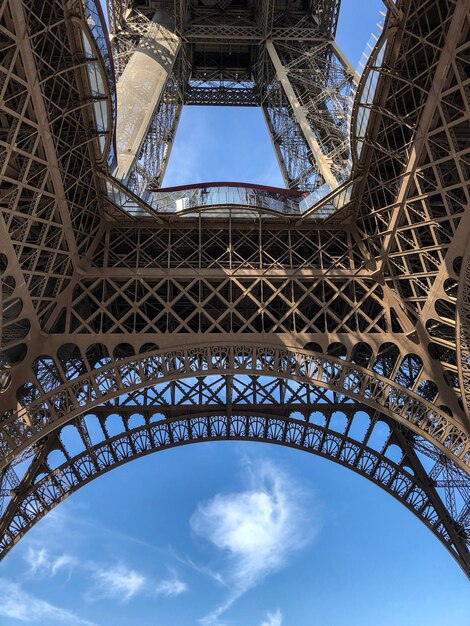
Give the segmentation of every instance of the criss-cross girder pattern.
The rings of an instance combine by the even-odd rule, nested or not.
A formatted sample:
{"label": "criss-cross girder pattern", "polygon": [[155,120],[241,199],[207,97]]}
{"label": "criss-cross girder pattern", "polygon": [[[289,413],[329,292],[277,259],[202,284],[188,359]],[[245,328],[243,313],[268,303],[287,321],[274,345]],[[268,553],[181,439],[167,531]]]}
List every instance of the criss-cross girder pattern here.
{"label": "criss-cross girder pattern", "polygon": [[[0,552],[3,556],[31,526],[68,495],[107,470],[152,451],[204,440],[250,439],[287,445],[329,458],[365,476],[400,500],[434,532],[469,575],[470,571],[470,261],[468,256],[470,155],[469,45],[470,5],[469,0],[402,0],[390,4],[382,33],[359,79],[333,41],[340,2],[317,0],[307,12],[303,3],[278,0],[219,0],[214,7],[178,0],[173,5],[155,0],[142,12],[128,0],[110,0],[111,45],[106,35],[99,6],[94,0],[0,0],[2,66],[0,74],[0,270],[2,307],[0,365]],[[226,104],[262,107],[287,186],[312,195],[306,211],[274,214],[258,205],[162,213],[147,185],[160,186],[181,110],[184,104]],[[166,64],[158,98],[125,175],[118,181],[120,95],[127,80],[126,68],[146,55]],[[228,40],[234,41],[233,56],[226,51]]]}

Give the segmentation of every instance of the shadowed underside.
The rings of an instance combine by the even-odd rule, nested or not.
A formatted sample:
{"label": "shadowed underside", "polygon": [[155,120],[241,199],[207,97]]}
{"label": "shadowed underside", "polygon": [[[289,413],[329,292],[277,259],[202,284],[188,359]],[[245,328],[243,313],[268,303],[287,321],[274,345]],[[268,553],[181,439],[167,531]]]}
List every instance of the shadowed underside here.
{"label": "shadowed underside", "polygon": [[[112,43],[110,47],[100,10],[94,0],[0,0],[3,63],[0,79],[0,159],[2,183],[0,198],[2,339],[0,355],[1,420],[0,425],[0,551],[3,556],[33,524],[67,496],[105,471],[153,451],[204,440],[250,439],[290,446],[329,458],[369,478],[407,506],[435,533],[469,575],[470,565],[469,288],[468,266],[470,117],[469,93],[469,0],[402,0],[390,6],[381,36],[359,81],[333,40],[340,3],[329,0],[285,4],[282,0],[168,3],[152,0],[142,12],[124,0],[110,1]],[[262,106],[290,194],[241,186],[236,198],[202,187],[167,199],[160,187],[182,105],[219,104]],[[158,87],[154,105],[142,113],[129,68],[143,69],[144,56]],[[137,121],[122,135],[122,102]],[[124,168],[118,157],[125,142],[133,155]],[[227,53],[228,40],[238,51],[238,68]],[[286,204],[299,197],[298,208]],[[355,102],[346,116],[352,92]]]}

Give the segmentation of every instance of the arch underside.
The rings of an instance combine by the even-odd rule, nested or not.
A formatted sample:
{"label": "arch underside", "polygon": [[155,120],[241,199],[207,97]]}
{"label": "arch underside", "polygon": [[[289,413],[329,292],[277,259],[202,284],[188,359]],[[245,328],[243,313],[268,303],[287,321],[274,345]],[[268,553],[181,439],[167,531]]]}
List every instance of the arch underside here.
{"label": "arch underside", "polygon": [[462,432],[452,437],[454,425],[427,401],[404,387],[354,363],[308,351],[215,345],[149,353],[111,361],[78,376],[76,368],[69,381],[52,382],[50,363],[47,378],[38,374],[44,388],[47,380],[51,388],[42,390],[36,400],[31,385],[21,399],[24,407],[4,421],[2,443],[5,477],[10,471],[10,489],[1,520],[0,554],[5,553],[42,517],[68,495],[108,470],[153,451],[199,441],[245,439],[276,443],[312,452],[350,468],[382,487],[416,514],[448,548],[466,572],[469,568],[470,498],[464,469],[469,461],[468,444]]}
{"label": "arch underside", "polygon": [[[200,212],[194,217],[156,214],[140,199],[135,208],[116,205],[105,187],[110,180],[90,105],[97,98],[87,80],[87,65],[100,64],[107,85],[108,121],[112,125],[115,83],[107,44],[86,58],[82,35],[99,22],[85,13],[94,3],[69,0],[0,0],[3,39],[1,119],[2,138],[0,216],[0,304],[3,312],[0,355],[0,502],[0,559],[32,525],[68,495],[107,470],[152,451],[197,441],[243,439],[272,442],[308,451],[347,466],[387,490],[424,521],[469,574],[470,500],[469,379],[470,295],[468,123],[468,64],[470,12],[468,0],[399,0],[387,18],[381,38],[385,51],[381,67],[377,47],[363,74],[352,114],[362,132],[351,138],[354,157],[351,205],[322,221],[308,220],[306,216],[225,218]],[[110,0],[123,20],[132,1]],[[114,130],[110,127],[106,142],[109,149]],[[377,80],[376,97],[367,87]]]}
{"label": "arch underside", "polygon": [[[470,464],[470,438],[444,410],[433,405],[432,396],[426,397],[427,388],[413,390],[404,386],[403,365],[409,367],[408,378],[412,386],[413,371],[405,357],[393,380],[385,376],[383,355],[377,354],[369,369],[354,362],[318,352],[282,347],[215,343],[170,350],[158,350],[138,355],[133,354],[132,346],[125,344],[117,347],[114,358],[107,356],[97,357],[95,350],[106,356],[105,346],[94,345],[93,361],[85,360],[78,347],[68,343],[59,350],[58,364],[50,357],[39,358],[34,367],[38,384],[28,383],[18,390],[17,399],[21,406],[4,413],[0,435],[0,469],[16,458],[24,450],[67,421],[89,409],[124,394],[129,402],[136,396],[143,405],[179,406],[196,394],[200,405],[213,401],[222,406],[250,405],[255,406],[268,400],[273,404],[308,403],[320,397],[325,401],[332,396],[363,403],[386,414],[422,436],[444,453],[465,471]],[[162,390],[154,397],[145,397],[140,390],[163,383]],[[183,380],[195,377],[207,381],[204,385],[185,388]],[[224,382],[218,389],[214,387],[213,380],[222,374]],[[273,377],[277,384],[271,388],[266,385],[264,377]]]}
{"label": "arch underside", "polygon": [[[132,460],[156,451],[203,441],[248,440],[278,444],[309,452],[334,461],[362,475],[392,495],[423,521],[452,554],[464,570],[468,572],[468,501],[458,489],[446,490],[446,481],[465,486],[465,475],[454,465],[448,462],[427,442],[392,420],[361,405],[317,404],[295,412],[296,405],[285,406],[284,416],[275,406],[228,413],[201,407],[189,407],[170,417],[154,412],[154,407],[114,406],[110,403],[78,418],[47,436],[36,446],[22,482],[11,493],[1,521],[0,556],[4,556],[31,527],[66,497],[102,474]],[[424,465],[426,461],[431,463],[434,482],[430,484]],[[453,505],[448,510],[443,498],[450,498]],[[22,484],[28,487],[23,493]]]}

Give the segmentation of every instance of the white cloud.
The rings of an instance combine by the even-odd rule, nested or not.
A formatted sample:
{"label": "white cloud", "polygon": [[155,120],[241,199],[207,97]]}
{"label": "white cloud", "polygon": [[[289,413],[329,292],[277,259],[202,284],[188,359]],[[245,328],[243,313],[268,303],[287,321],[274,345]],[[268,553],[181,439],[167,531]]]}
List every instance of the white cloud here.
{"label": "white cloud", "polygon": [[96,624],[82,619],[75,614],[71,612],[53,605],[45,601],[26,593],[20,586],[5,579],[0,579],[0,615],[6,617],[18,620],[29,624],[37,622],[67,624],[73,626],[96,626]]}
{"label": "white cloud", "polygon": [[135,595],[144,590],[146,583],[146,578],[134,570],[128,568],[122,564],[104,569],[96,569],[93,574],[94,579],[96,584],[91,595],[92,599],[100,599],[105,598],[114,599],[118,599],[124,602],[128,601]]}
{"label": "white cloud", "polygon": [[57,557],[52,556],[44,547],[38,548],[30,546],[24,556],[25,560],[29,567],[28,574],[35,577],[50,576],[54,576],[61,570],[65,568],[70,572],[75,562],[75,560],[69,555],[64,553]]}
{"label": "white cloud", "polygon": [[45,548],[36,549],[30,546],[27,552],[24,557],[29,567],[29,572],[31,575],[35,575],[39,572],[44,569],[48,569],[49,561],[47,554],[47,552]]}
{"label": "white cloud", "polygon": [[190,521],[193,531],[210,542],[224,553],[229,564],[222,577],[233,590],[225,602],[200,621],[204,624],[219,624],[219,618],[240,596],[260,582],[263,578],[284,566],[289,556],[304,546],[312,539],[316,526],[312,520],[308,520],[304,504],[307,496],[300,487],[278,467],[266,461],[247,467],[250,480],[249,489],[240,493],[218,494],[212,500],[198,506]]}
{"label": "white cloud", "polygon": [[188,591],[188,587],[186,583],[178,578],[177,574],[173,570],[171,578],[164,579],[158,582],[156,586],[155,591],[158,595],[162,595],[166,597],[175,597],[183,593]]}
{"label": "white cloud", "polygon": [[51,572],[53,576],[60,570],[63,568],[70,568],[74,565],[75,561],[71,556],[66,554],[62,554],[62,555],[56,558],[51,564]]}
{"label": "white cloud", "polygon": [[192,559],[187,556],[183,558],[178,555],[173,549],[172,551],[174,558],[184,565],[212,579],[217,583],[221,585],[226,586],[225,582],[220,572],[214,571],[209,567],[205,566],[195,563]]}
{"label": "white cloud", "polygon": [[58,556],[51,553],[43,546],[39,547],[30,546],[23,556],[28,566],[27,576],[36,580],[54,576],[65,569],[71,575],[73,569],[79,574],[86,575],[90,584],[88,591],[85,596],[86,600],[93,601],[107,599],[116,599],[122,602],[127,602],[137,594],[160,595],[167,597],[175,597],[187,591],[188,587],[184,581],[180,580],[174,570],[170,569],[170,575],[158,581],[152,580],[121,563],[107,567],[101,565],[91,560],[81,560],[64,553]]}
{"label": "white cloud", "polygon": [[266,619],[261,625],[262,626],[281,626],[282,624],[282,614],[281,612],[278,608],[275,613],[268,612]]}

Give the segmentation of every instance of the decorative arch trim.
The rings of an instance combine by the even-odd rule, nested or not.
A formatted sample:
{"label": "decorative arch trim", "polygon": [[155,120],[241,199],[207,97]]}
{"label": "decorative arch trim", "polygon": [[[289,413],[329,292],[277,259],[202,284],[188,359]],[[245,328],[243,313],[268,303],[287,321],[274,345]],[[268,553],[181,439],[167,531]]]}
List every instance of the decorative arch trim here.
{"label": "decorative arch trim", "polygon": [[[204,414],[182,415],[167,419],[146,418],[145,423],[130,429],[125,425],[122,432],[84,449],[55,467],[48,457],[58,448],[61,434],[60,429],[55,444],[46,445],[40,462],[32,465],[36,468],[27,478],[28,489],[22,491],[20,487],[13,497],[0,525],[0,559],[29,531],[32,526],[72,493],[101,475],[132,460],[157,451],[203,441],[244,440],[273,443],[309,452],[331,460],[367,478],[399,500],[429,528],[445,546],[468,575],[470,566],[468,547],[425,478],[406,464],[413,462],[401,447],[401,459],[393,460],[385,455],[390,445],[397,447],[398,439],[392,445],[388,438],[381,451],[369,446],[371,432],[380,421],[373,420],[365,443],[349,435],[356,411],[350,411],[347,427],[343,433],[332,429],[330,419],[324,427],[306,420],[250,412],[231,414],[209,411]],[[74,423],[77,430],[83,433],[84,424]],[[87,414],[82,419],[97,417]]]}
{"label": "decorative arch trim", "polygon": [[[412,391],[369,370],[341,359],[313,352],[275,347],[269,348],[250,345],[212,345],[189,347],[169,351],[161,350],[113,361],[107,365],[77,377],[40,396],[22,409],[5,416],[0,434],[0,447],[2,454],[0,469],[5,467],[27,448],[68,421],[114,398],[158,384],[172,384],[181,379],[225,376],[226,394],[223,403],[234,407],[238,402],[233,396],[232,377],[241,376],[258,377],[269,376],[281,381],[293,381],[304,386],[306,390],[316,388],[364,404],[390,417],[429,441],[467,472],[470,461],[470,437],[459,428],[452,418]],[[248,402],[254,405],[265,404],[252,394]],[[170,401],[159,396],[163,405],[175,404],[168,389]],[[186,404],[183,397],[177,404]]]}

